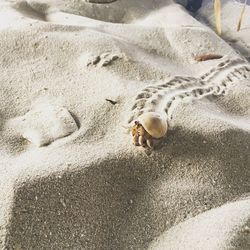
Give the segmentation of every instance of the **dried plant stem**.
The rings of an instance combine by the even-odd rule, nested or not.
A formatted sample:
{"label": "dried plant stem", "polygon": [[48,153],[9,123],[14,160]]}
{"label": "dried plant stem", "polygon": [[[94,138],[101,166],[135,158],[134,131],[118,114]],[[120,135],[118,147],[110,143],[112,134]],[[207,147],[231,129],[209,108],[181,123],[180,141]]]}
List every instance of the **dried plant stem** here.
{"label": "dried plant stem", "polygon": [[194,59],[199,62],[210,60],[219,59],[223,57],[222,55],[216,54],[205,54],[196,56],[195,57]]}
{"label": "dried plant stem", "polygon": [[216,30],[219,35],[221,35],[222,30],[221,27],[221,1],[219,0],[214,0],[214,6],[215,18],[216,26]]}
{"label": "dried plant stem", "polygon": [[240,31],[241,25],[245,11],[246,6],[247,2],[247,0],[245,0],[245,2],[242,9],[239,20],[237,27],[237,31]]}

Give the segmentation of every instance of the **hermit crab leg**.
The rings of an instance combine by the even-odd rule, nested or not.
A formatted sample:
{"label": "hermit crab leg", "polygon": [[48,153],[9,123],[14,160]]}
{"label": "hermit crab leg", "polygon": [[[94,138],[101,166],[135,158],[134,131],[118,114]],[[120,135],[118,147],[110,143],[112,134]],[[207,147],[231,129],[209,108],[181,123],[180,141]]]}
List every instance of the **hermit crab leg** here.
{"label": "hermit crab leg", "polygon": [[146,143],[148,147],[153,149],[154,147],[154,143],[153,139],[148,139],[147,138]]}
{"label": "hermit crab leg", "polygon": [[144,137],[143,136],[139,136],[139,144],[144,147],[146,147],[147,143],[146,145],[146,141]]}
{"label": "hermit crab leg", "polygon": [[135,146],[140,146],[139,141],[139,135],[137,134],[133,136],[133,142]]}

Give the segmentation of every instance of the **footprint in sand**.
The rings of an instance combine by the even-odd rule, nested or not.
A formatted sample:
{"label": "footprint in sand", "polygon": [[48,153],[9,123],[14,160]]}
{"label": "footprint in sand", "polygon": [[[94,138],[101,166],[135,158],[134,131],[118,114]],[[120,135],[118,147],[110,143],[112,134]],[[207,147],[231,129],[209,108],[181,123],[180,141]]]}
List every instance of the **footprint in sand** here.
{"label": "footprint in sand", "polygon": [[110,65],[115,61],[125,57],[121,54],[103,53],[103,54],[96,56],[90,56],[87,60],[86,65],[87,67],[92,66],[105,67]]}

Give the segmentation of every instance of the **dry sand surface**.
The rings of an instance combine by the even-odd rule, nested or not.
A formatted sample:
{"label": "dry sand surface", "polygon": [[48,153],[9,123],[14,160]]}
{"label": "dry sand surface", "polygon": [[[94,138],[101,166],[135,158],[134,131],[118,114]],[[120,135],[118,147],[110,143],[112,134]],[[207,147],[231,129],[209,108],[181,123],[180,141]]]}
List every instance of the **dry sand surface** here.
{"label": "dry sand surface", "polygon": [[[185,250],[250,249],[250,77],[250,66],[248,60],[250,53],[250,21],[245,20],[241,32],[236,33],[232,27],[239,15],[238,11],[230,1],[223,1],[223,9],[227,14],[222,17],[224,29],[222,39],[213,31],[212,6],[203,7],[199,12],[196,19],[181,6],[169,0],[147,0],[87,1],[81,0],[45,1],[41,0],[9,1],[0,0],[0,158],[0,249],[96,249],[100,250],[147,249]],[[157,151],[134,146],[128,129],[139,116],[147,111],[156,111],[165,116],[170,128]],[[220,54],[223,58],[197,62],[194,57],[206,54]],[[250,18],[250,6],[247,10]]]}

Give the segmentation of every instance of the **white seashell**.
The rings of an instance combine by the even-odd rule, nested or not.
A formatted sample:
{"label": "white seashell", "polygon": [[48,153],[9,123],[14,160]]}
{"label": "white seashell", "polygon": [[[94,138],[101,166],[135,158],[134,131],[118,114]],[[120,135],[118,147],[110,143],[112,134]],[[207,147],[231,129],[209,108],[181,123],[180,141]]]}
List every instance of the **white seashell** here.
{"label": "white seashell", "polygon": [[166,118],[162,116],[158,113],[154,112],[149,112],[142,114],[138,119],[138,120],[142,125],[147,132],[154,138],[160,138],[164,136],[167,132],[168,127]]}

